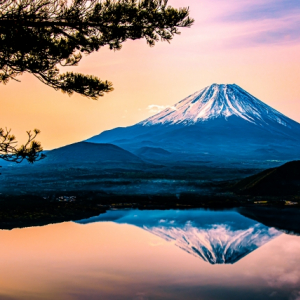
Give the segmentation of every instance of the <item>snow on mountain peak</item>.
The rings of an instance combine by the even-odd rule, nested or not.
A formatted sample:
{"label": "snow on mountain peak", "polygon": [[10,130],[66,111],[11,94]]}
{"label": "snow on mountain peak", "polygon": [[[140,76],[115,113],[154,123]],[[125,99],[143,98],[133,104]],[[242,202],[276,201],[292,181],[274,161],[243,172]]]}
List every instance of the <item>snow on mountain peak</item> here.
{"label": "snow on mountain peak", "polygon": [[77,222],[83,224],[102,221],[112,221],[121,224],[130,224],[141,228],[175,245],[190,254],[212,264],[232,264],[238,261],[255,250],[279,236],[282,233],[274,228],[270,228],[253,220],[247,218],[234,211],[218,211],[200,210],[197,209],[193,210],[168,210],[156,211],[122,210],[108,211],[104,214]]}
{"label": "snow on mountain peak", "polygon": [[173,241],[176,246],[197,257],[201,257],[203,260],[212,264],[233,264],[250,253],[273,239],[281,234],[280,232],[273,228],[269,228],[263,225],[258,223],[248,228],[239,230],[234,230],[229,226],[225,224],[215,224],[208,228],[199,228],[192,226],[189,222],[180,227],[156,226],[151,227],[143,226],[144,229],[168,241]]}
{"label": "snow on mountain peak", "polygon": [[254,124],[262,126],[270,121],[278,123],[285,126],[288,126],[289,119],[282,114],[256,98],[235,84],[213,84],[187,97],[176,104],[145,120],[138,124],[146,126],[160,124],[164,124],[168,125],[175,124],[191,125],[200,122],[221,117],[228,119],[231,116],[236,116]]}

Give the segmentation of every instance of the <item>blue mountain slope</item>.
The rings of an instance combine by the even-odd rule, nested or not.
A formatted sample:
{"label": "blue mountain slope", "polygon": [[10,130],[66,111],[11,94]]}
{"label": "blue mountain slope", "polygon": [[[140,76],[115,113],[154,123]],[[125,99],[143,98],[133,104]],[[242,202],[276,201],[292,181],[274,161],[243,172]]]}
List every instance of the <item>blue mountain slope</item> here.
{"label": "blue mountain slope", "polygon": [[131,151],[144,147],[160,147],[173,153],[181,153],[185,155],[185,159],[190,155],[211,155],[219,158],[242,159],[293,159],[300,158],[300,124],[292,120],[254,97],[236,85],[220,85],[214,84],[188,97],[171,107],[133,126],[106,131],[87,140],[87,142],[100,143],[112,143]]}
{"label": "blue mountain slope", "polygon": [[68,163],[91,163],[114,162],[138,163],[142,163],[141,159],[135,155],[115,145],[109,144],[98,144],[83,142],[73,144],[69,145],[56,149],[47,152],[47,155],[45,159],[39,162],[39,164]]}

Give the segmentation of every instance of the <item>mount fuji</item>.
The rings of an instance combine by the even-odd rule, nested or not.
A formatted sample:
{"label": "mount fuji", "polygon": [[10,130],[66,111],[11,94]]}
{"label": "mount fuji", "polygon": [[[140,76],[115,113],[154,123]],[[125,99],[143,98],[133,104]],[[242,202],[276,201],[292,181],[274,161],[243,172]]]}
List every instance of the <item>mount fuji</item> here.
{"label": "mount fuji", "polygon": [[98,143],[111,143],[137,154],[143,148],[157,152],[157,147],[170,152],[185,160],[204,160],[237,160],[246,159],[267,160],[278,159],[283,160],[300,159],[299,149],[300,145],[300,124],[287,117],[256,98],[235,84],[213,84],[185,98],[173,106],[166,109],[135,125],[123,128],[117,128],[103,132],[87,140],[87,142]]}
{"label": "mount fuji", "polygon": [[153,234],[173,244],[186,252],[211,264],[234,264],[257,249],[281,235],[281,232],[271,227],[271,228],[245,217],[234,211],[185,210],[175,210],[150,211],[144,210],[116,210],[112,211],[108,211],[104,214],[76,222],[82,224],[87,224],[95,222],[104,222],[111,221],[120,224],[128,224],[136,226]]}

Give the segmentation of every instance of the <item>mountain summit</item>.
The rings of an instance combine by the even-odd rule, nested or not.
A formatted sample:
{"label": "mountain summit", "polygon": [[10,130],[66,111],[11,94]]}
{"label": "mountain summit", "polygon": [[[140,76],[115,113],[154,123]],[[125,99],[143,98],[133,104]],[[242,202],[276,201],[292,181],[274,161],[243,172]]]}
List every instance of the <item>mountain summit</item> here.
{"label": "mountain summit", "polygon": [[[187,97],[176,104],[149,118],[135,125],[123,128],[116,128],[102,133],[89,139],[88,142],[99,143],[111,143],[138,154],[140,149],[144,147],[158,148],[166,150],[176,155],[169,155],[163,159],[181,161],[193,160],[202,161],[233,161],[290,160],[300,158],[300,124],[285,116],[256,98],[235,84],[213,84]],[[155,160],[162,160],[161,155],[155,159],[154,155],[149,155],[148,159]]]}
{"label": "mountain summit", "polygon": [[142,125],[169,124],[183,124],[190,125],[212,119],[222,117],[227,118],[231,116],[236,116],[254,124],[262,126],[267,126],[269,121],[276,122],[285,126],[289,125],[289,119],[277,111],[251,95],[235,84],[213,84],[185,98],[172,107],[168,108],[157,114],[139,123]]}

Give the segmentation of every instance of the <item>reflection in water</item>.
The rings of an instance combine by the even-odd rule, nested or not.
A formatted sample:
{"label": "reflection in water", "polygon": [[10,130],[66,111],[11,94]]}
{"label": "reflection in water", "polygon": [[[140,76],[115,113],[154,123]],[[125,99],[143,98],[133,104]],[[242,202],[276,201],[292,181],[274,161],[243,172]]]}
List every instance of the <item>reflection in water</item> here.
{"label": "reflection in water", "polygon": [[[197,210],[181,211],[136,211],[112,211],[98,218],[86,221],[101,221],[85,225],[69,222],[38,227],[8,230],[0,230],[0,267],[0,300],[9,300],[119,300],[136,299],[145,300],[156,299],[179,300],[185,299],[194,300],[254,300],[300,300],[300,237],[283,234],[267,243],[274,236],[276,232],[232,211],[214,212]],[[218,259],[232,262],[252,249],[261,245],[266,244],[234,264],[212,264],[205,262],[213,259],[208,256],[215,255],[214,262]],[[191,245],[196,249],[209,249],[203,257],[207,260],[199,259],[199,254],[192,250]],[[173,244],[184,245],[191,255]],[[101,222],[106,219],[114,222]]]}
{"label": "reflection in water", "polygon": [[146,230],[174,244],[192,255],[200,257],[204,260],[212,264],[233,264],[253,251],[280,235],[281,233],[273,228],[269,228],[257,222],[242,216],[234,211],[221,212],[201,210],[180,210],[176,211],[172,210],[158,211],[122,210],[113,210],[99,216],[76,222],[82,224],[96,222],[111,221],[121,224],[129,224],[137,226]]}

